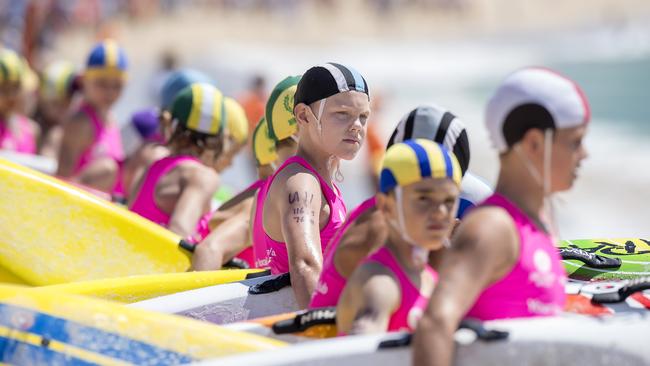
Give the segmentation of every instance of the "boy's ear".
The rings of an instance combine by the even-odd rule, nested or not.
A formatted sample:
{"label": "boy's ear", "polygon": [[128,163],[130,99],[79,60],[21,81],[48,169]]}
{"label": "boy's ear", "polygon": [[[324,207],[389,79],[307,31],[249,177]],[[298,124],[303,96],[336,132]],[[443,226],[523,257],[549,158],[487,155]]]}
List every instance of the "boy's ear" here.
{"label": "boy's ear", "polygon": [[308,114],[311,111],[308,111],[309,108],[310,107],[303,103],[298,103],[294,108],[294,115],[299,125],[302,124],[307,124],[309,123]]}
{"label": "boy's ear", "polygon": [[523,149],[530,153],[536,154],[543,150],[544,142],[544,132],[537,128],[530,128],[524,135],[521,140],[521,144]]}

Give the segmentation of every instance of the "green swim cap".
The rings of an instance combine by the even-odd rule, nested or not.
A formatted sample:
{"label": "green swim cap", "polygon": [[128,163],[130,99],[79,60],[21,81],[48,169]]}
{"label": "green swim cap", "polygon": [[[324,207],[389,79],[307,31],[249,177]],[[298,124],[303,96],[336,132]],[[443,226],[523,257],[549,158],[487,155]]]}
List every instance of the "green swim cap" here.
{"label": "green swim cap", "polygon": [[66,98],[72,94],[74,87],[74,82],[76,75],[74,65],[65,61],[59,61],[51,64],[46,67],[42,75],[40,91],[43,96],[47,98],[58,99]]}
{"label": "green swim cap", "polygon": [[198,83],[194,83],[182,90],[175,98],[171,108],[172,119],[177,121],[180,125],[192,131],[215,136],[222,132],[223,127],[226,115],[225,110],[223,94],[216,88],[208,84]]}
{"label": "green swim cap", "polygon": [[276,85],[272,92],[266,105],[265,116],[267,122],[270,135],[274,140],[281,141],[293,135],[297,132],[297,123],[293,114],[294,102],[294,95],[301,77],[299,76],[291,76],[286,78]]}
{"label": "green swim cap", "polygon": [[0,83],[9,82],[20,82],[23,76],[24,72],[24,66],[22,61],[18,54],[11,50],[7,49],[0,49]]}
{"label": "green swim cap", "polygon": [[253,148],[253,154],[257,162],[258,166],[267,165],[272,163],[277,160],[278,157],[276,149],[275,140],[270,135],[268,125],[266,119],[263,117],[257,125],[253,134],[252,146]]}

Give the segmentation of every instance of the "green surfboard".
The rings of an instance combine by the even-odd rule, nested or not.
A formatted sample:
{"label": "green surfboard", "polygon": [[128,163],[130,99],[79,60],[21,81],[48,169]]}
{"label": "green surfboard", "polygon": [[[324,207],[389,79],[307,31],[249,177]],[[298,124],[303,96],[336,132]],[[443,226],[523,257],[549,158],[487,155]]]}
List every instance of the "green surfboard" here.
{"label": "green surfboard", "polygon": [[588,252],[607,257],[618,258],[623,262],[618,269],[602,269],[592,268],[582,262],[575,260],[565,260],[564,265],[568,276],[572,279],[584,281],[620,279],[630,279],[650,275],[650,239],[631,238],[625,239],[600,239],[566,240],[562,241],[558,246],[560,248],[572,247],[581,249]]}

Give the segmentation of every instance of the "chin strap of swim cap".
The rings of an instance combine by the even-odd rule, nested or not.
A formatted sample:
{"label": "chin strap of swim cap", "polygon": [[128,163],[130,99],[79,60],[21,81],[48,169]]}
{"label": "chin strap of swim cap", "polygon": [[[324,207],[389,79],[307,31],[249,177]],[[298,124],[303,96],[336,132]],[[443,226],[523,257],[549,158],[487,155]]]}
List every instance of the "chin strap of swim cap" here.
{"label": "chin strap of swim cap", "polygon": [[422,265],[428,262],[429,250],[423,248],[415,243],[415,241],[411,239],[407,232],[403,210],[403,196],[402,187],[398,186],[395,189],[396,204],[397,206],[398,223],[397,224],[392,220],[390,220],[391,224],[395,227],[404,241],[411,245],[411,254],[413,262],[417,265]]}
{"label": "chin strap of swim cap", "polygon": [[555,216],[553,197],[551,192],[552,172],[552,143],[554,130],[550,129],[545,129],[544,146],[545,144],[544,153],[544,211],[549,221],[549,229],[551,236],[554,241],[559,239],[559,228]]}
{"label": "chin strap of swim cap", "polygon": [[[343,180],[343,176],[340,170],[340,160],[334,156],[330,156],[328,162],[328,169],[334,173],[334,179],[340,184]],[[316,117],[316,126],[318,130],[318,133],[322,143],[325,144],[324,140],[323,142],[322,125],[321,118],[323,114],[327,98],[325,98],[320,101],[318,112],[318,114],[314,116]]]}
{"label": "chin strap of swim cap", "polygon": [[317,126],[322,139],[322,127],[321,118],[323,114],[327,98],[323,98],[325,99],[322,99],[320,105],[319,104],[319,109],[317,117]]}
{"label": "chin strap of swim cap", "polygon": [[451,242],[449,238],[447,237],[446,236],[443,242],[443,246],[446,248],[451,248]]}
{"label": "chin strap of swim cap", "polygon": [[541,177],[537,170],[529,160],[523,155],[518,146],[513,147],[516,153],[522,161],[531,175],[542,188],[543,192],[544,206],[542,210],[545,217],[544,218],[548,220],[549,229],[551,236],[555,239],[559,237],[559,233],[556,221],[555,219],[553,201],[551,191],[552,171],[552,149],[553,129],[547,128],[544,132],[543,172]]}

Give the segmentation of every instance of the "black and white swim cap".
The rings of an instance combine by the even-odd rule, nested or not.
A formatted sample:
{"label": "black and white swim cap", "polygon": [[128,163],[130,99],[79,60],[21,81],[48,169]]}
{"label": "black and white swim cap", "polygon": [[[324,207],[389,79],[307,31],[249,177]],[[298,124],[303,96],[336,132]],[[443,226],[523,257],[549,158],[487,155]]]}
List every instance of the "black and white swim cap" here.
{"label": "black and white swim cap", "polygon": [[369,95],[368,86],[364,78],[359,72],[352,68],[335,63],[325,63],[325,64],[313,67],[305,72],[299,82],[294,97],[294,106],[300,103],[303,103],[308,105],[320,100],[342,92],[353,91],[357,91]]}

